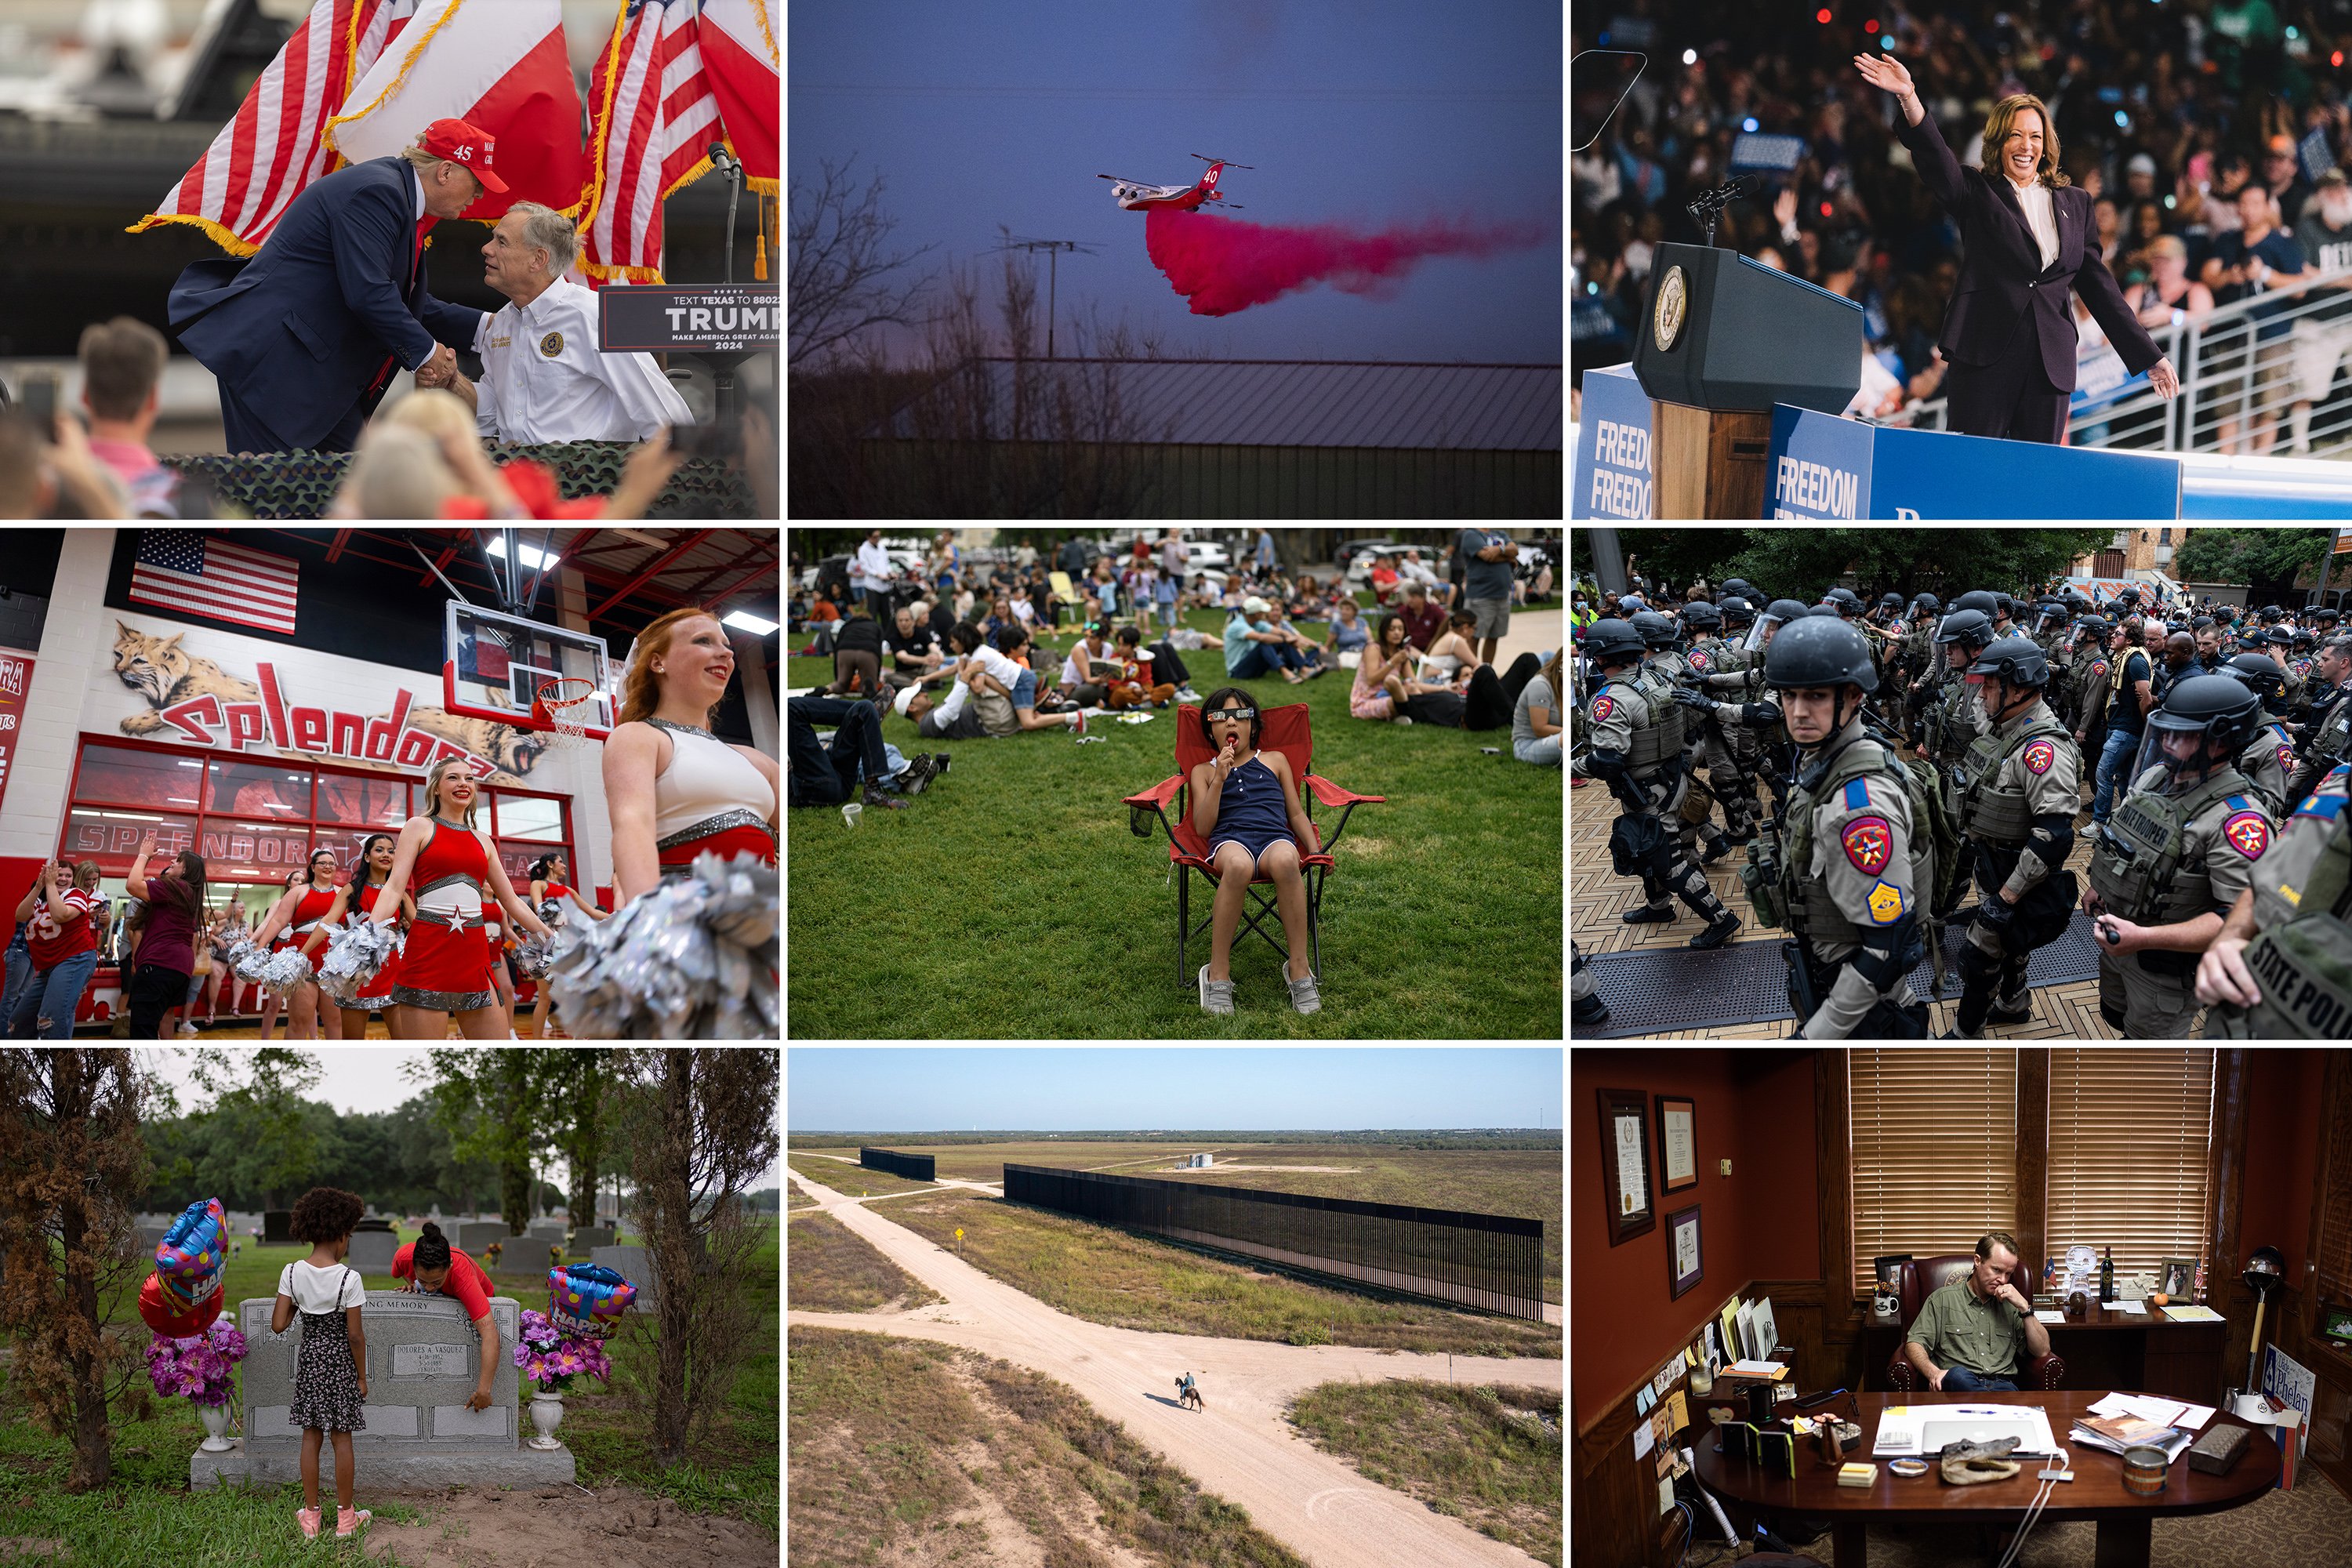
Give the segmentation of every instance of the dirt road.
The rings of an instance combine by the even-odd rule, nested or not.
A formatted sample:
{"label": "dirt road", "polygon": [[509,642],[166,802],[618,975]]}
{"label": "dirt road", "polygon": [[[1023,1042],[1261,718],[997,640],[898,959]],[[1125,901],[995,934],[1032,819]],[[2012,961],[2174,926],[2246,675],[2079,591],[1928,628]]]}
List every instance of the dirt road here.
{"label": "dirt road", "polygon": [[[946,1300],[902,1314],[789,1312],[789,1324],[898,1334],[953,1343],[1049,1374],[1064,1383],[1211,1491],[1247,1510],[1253,1521],[1318,1568],[1524,1568],[1535,1560],[1359,1475],[1350,1466],[1297,1436],[1282,1415],[1289,1399],[1308,1387],[1343,1379],[1447,1378],[1449,1357],[1340,1347],[1307,1347],[1109,1328],[1071,1318],[967,1265],[929,1240],[788,1169],[788,1175],[843,1224]],[[1558,1359],[1453,1357],[1450,1374],[1457,1381],[1562,1388],[1562,1364]],[[1176,1405],[1175,1376],[1193,1372],[1207,1406],[1202,1413]]]}

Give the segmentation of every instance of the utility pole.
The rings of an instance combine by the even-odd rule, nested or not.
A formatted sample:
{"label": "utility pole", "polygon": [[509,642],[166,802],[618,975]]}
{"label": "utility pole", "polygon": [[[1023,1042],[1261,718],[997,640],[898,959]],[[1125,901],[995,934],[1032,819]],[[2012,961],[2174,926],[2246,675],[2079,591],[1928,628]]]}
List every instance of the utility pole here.
{"label": "utility pole", "polygon": [[2331,535],[2329,550],[2322,561],[2315,597],[2315,608],[2326,606],[2335,555],[2345,548],[2347,530],[2338,527]]}
{"label": "utility pole", "polygon": [[1055,329],[1057,311],[1057,270],[1058,254],[1064,250],[1096,254],[1100,247],[1092,244],[1063,239],[1008,239],[1007,243],[995,248],[1001,251],[1023,249],[1034,253],[1042,248],[1049,253],[1049,303],[1048,359],[1055,358]]}

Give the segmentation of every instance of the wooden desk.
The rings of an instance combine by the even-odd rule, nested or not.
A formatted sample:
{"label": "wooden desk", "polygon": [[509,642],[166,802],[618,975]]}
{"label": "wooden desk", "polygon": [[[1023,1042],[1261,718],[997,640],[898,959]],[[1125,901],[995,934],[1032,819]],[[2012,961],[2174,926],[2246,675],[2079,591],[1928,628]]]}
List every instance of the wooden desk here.
{"label": "wooden desk", "polygon": [[[2053,1435],[2071,1453],[2074,1481],[2058,1483],[2039,1521],[2097,1522],[2096,1568],[2148,1568],[2154,1519],[2221,1511],[2254,1500],[2275,1486],[2281,1458],[2268,1429],[2218,1412],[2209,1424],[2251,1425],[2253,1435],[2227,1476],[2191,1470],[2185,1453],[2171,1465],[2164,1491],[2147,1498],[2124,1489],[2121,1456],[2067,1440],[2072,1426],[2103,1394],[2062,1391],[2046,1393],[1860,1394],[1862,1445],[1850,1459],[1870,1462],[1881,1413],[1890,1405],[1996,1402],[2040,1406],[2047,1415]],[[1897,1476],[1880,1458],[1877,1478],[1868,1489],[1838,1487],[1835,1471],[1801,1441],[1794,1479],[1720,1453],[1714,1433],[1694,1434],[1699,1480],[1723,1497],[1761,1511],[1832,1519],[1837,1568],[1866,1568],[1865,1527],[1871,1523],[1934,1521],[1955,1525],[2014,1524],[2035,1495],[2041,1461],[2024,1461],[2017,1477],[1963,1488],[1943,1482],[1934,1467],[1916,1479]]]}
{"label": "wooden desk", "polygon": [[[2095,1304],[2083,1319],[2045,1325],[2053,1352],[2066,1363],[2064,1382],[2070,1388],[2135,1389],[2184,1402],[2220,1406],[2224,1401],[2227,1373],[2221,1360],[2229,1326],[2225,1319],[2206,1322],[2175,1322],[2161,1317],[2163,1309],[2149,1307],[2145,1316],[2112,1313]],[[1887,1364],[1900,1346],[1906,1331],[1901,1327],[1870,1323],[1864,1331],[1865,1388],[1887,1391]]]}

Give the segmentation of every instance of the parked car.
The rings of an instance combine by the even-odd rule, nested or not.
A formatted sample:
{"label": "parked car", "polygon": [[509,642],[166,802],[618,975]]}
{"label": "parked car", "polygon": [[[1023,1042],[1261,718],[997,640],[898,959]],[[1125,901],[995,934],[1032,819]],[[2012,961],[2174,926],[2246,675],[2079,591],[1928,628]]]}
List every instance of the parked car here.
{"label": "parked car", "polygon": [[1401,559],[1406,549],[1421,548],[1390,539],[1353,541],[1354,553],[1349,561],[1344,574],[1345,581],[1351,588],[1368,584],[1372,565],[1383,555]]}
{"label": "parked car", "polygon": [[1234,559],[1223,546],[1211,542],[1186,540],[1183,546],[1188,574],[1203,571],[1230,572]]}

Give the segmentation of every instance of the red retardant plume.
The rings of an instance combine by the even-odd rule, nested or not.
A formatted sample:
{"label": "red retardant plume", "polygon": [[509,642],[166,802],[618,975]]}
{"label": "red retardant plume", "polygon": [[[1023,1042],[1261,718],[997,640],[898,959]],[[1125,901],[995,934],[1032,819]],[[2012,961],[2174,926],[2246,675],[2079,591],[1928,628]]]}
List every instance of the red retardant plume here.
{"label": "red retardant plume", "polygon": [[1524,225],[1482,229],[1437,220],[1364,236],[1333,225],[1294,227],[1275,226],[1157,206],[1146,214],[1147,254],[1196,315],[1223,316],[1272,300],[1286,293],[1325,281],[1351,293],[1376,294],[1404,275],[1423,257],[1459,255],[1480,258],[1543,242],[1548,231],[1539,226]]}

